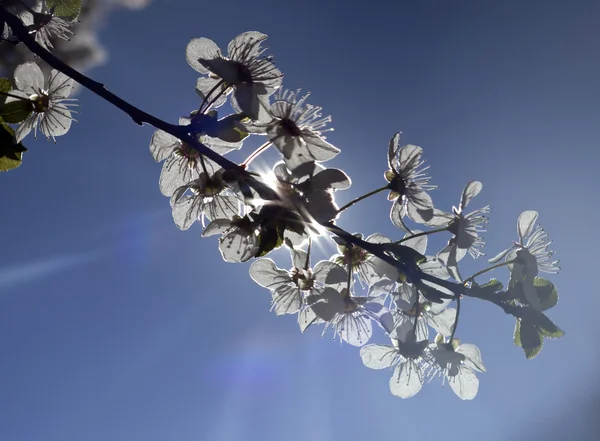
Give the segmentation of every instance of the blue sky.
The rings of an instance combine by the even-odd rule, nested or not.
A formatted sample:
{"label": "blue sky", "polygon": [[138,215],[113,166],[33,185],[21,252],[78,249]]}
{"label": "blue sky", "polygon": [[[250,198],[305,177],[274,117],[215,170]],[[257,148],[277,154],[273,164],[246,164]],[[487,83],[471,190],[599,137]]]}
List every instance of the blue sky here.
{"label": "blue sky", "polygon": [[[23,167],[0,176],[2,201],[0,256],[0,439],[14,441],[116,441],[269,440],[406,439],[516,440],[593,439],[592,416],[584,411],[600,392],[597,369],[600,357],[595,326],[598,307],[595,221],[600,215],[597,204],[600,125],[599,3],[592,1],[505,1],[335,2],[192,2],[155,0],[144,11],[113,13],[100,34],[110,56],[108,64],[89,73],[115,93],[171,123],[199,105],[194,89],[197,73],[185,62],[185,46],[192,37],[209,37],[225,48],[230,39],[247,29],[265,32],[286,86],[312,92],[311,101],[333,117],[334,130],[327,138],[343,152],[327,165],[344,169],[354,181],[350,189],[337,195],[340,204],[383,184],[387,143],[395,131],[403,131],[403,142],[422,146],[437,190],[431,194],[437,207],[449,211],[468,180],[482,180],[484,189],[471,206],[493,205],[486,250],[491,257],[516,239],[516,217],[527,208],[537,210],[561,261],[562,273],[552,276],[562,300],[550,314],[567,336],[546,343],[541,355],[529,362],[512,342],[513,320],[494,307],[474,300],[464,302],[457,336],[480,347],[488,372],[480,375],[479,395],[473,402],[464,402],[434,381],[409,401],[393,397],[388,388],[389,373],[364,368],[356,349],[313,331],[301,336],[293,317],[278,317],[269,312],[269,294],[250,280],[247,265],[222,262],[214,238],[201,239],[199,226],[181,233],[172,222],[169,204],[157,189],[160,169],[147,150],[153,128],[136,126],[126,115],[83,90],[79,123],[55,144],[30,139]],[[400,236],[388,219],[389,203],[380,194],[349,210],[338,222],[347,230]],[[465,274],[486,267],[482,260],[466,262]],[[501,269],[492,274],[506,282],[508,273]],[[240,160],[252,149],[248,147],[236,158]]]}

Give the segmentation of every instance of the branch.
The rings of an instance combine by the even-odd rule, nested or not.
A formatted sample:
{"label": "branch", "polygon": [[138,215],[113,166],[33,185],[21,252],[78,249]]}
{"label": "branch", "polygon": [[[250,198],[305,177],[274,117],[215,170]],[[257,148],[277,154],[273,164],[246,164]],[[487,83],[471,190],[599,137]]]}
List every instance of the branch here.
{"label": "branch", "polygon": [[[241,166],[221,156],[200,142],[188,133],[188,127],[168,123],[134,106],[106,89],[103,84],[95,81],[66,64],[36,42],[19,18],[0,7],[0,19],[8,24],[17,38],[31,51],[53,68],[67,75],[83,86],[121,110],[132,118],[134,122],[140,125],[147,123],[176,137],[219,165],[225,170],[232,171],[239,181],[256,190],[261,196],[265,194],[267,199],[280,200],[279,196],[270,188],[247,171]],[[406,275],[408,281],[412,283],[427,281],[451,291],[455,296],[464,295],[490,301],[503,309],[507,313],[521,318],[528,308],[514,306],[509,304],[498,295],[494,293],[489,293],[476,287],[469,288],[462,284],[440,279],[424,272],[416,265],[411,267],[395,259],[386,253],[381,245],[370,243],[355,236],[340,228],[331,222],[320,223],[326,229],[343,240],[359,247],[393,266]]]}

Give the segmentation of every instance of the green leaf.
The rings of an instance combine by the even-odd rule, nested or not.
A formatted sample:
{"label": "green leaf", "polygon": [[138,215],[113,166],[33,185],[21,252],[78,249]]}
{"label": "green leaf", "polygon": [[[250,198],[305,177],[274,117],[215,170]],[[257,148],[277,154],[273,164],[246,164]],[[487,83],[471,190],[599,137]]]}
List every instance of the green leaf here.
{"label": "green leaf", "polygon": [[[536,277],[533,281],[533,284],[540,302],[540,306],[542,310],[547,310],[555,306],[558,302],[558,293],[554,285],[549,281],[540,277]],[[514,281],[510,283],[511,287],[509,291],[510,295],[517,300],[523,305],[529,306],[529,303],[524,295],[522,282],[518,281]]]}
{"label": "green leaf", "polygon": [[54,15],[65,19],[73,21],[80,15],[82,3],[81,0],[46,0],[46,4],[48,9],[53,11]]}
{"label": "green leaf", "polygon": [[479,289],[484,290],[486,294],[487,293],[494,293],[502,290],[503,288],[503,284],[499,281],[494,278],[485,284],[481,285],[477,285]]}
{"label": "green leaf", "polygon": [[543,346],[543,337],[537,329],[532,324],[518,320],[515,329],[514,341],[516,345],[522,347],[528,360],[531,359],[538,355],[541,351]]}
{"label": "green leaf", "polygon": [[0,120],[0,171],[8,171],[16,168],[20,166],[22,162],[22,153],[28,150],[20,143],[18,144],[15,143],[14,132],[4,121]]}
{"label": "green leaf", "polygon": [[533,282],[536,289],[537,294],[539,298],[542,310],[546,310],[551,308],[558,303],[558,293],[555,287],[552,282],[540,277],[536,277]]}
{"label": "green leaf", "polygon": [[0,78],[0,92],[5,93],[6,93],[12,89],[12,85],[10,80],[6,78]]}
{"label": "green leaf", "polygon": [[0,107],[0,117],[7,123],[15,124],[24,121],[31,113],[33,109],[33,104],[29,100],[25,99],[16,99],[11,98],[9,102],[4,102]]}

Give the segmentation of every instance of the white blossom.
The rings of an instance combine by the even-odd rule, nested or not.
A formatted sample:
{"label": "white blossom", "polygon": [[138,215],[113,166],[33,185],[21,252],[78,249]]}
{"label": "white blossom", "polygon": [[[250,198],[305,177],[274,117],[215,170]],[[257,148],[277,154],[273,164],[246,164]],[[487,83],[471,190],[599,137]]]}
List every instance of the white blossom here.
{"label": "white blossom", "polygon": [[260,120],[267,117],[268,98],[282,83],[282,73],[273,65],[271,57],[262,56],[266,49],[260,46],[268,36],[259,32],[252,31],[240,34],[231,41],[228,46],[228,57],[223,56],[220,49],[212,40],[205,38],[198,38],[191,40],[186,49],[186,58],[191,67],[200,73],[209,75],[198,80],[196,89],[202,98],[210,101],[217,99],[211,106],[217,107],[223,104],[231,86],[234,90],[231,104],[236,109],[242,111],[253,120]]}
{"label": "white blossom", "polygon": [[258,122],[243,125],[245,130],[251,133],[266,134],[270,140],[282,154],[287,168],[293,171],[307,162],[324,162],[333,158],[341,151],[326,141],[323,133],[333,129],[324,129],[331,120],[330,116],[322,118],[321,107],[306,104],[309,93],[298,99],[299,91],[294,92],[286,90],[276,94],[273,102],[270,106],[268,112],[269,118],[263,122]]}
{"label": "white blossom", "polygon": [[394,201],[390,213],[392,223],[403,230],[407,230],[402,219],[407,216],[416,223],[425,223],[432,218],[434,211],[433,202],[427,191],[435,189],[434,185],[430,184],[430,177],[424,172],[430,167],[423,167],[422,148],[414,145],[399,146],[400,134],[396,133],[390,141],[388,148],[388,164],[390,168],[384,175],[389,184],[390,192],[387,200]]}
{"label": "white blossom", "polygon": [[6,103],[18,100],[26,100],[31,104],[32,112],[20,125],[16,131],[16,141],[20,142],[33,130],[36,137],[38,128],[49,139],[66,134],[70,128],[73,118],[69,107],[77,106],[69,96],[73,87],[73,80],[63,73],[53,69],[47,81],[38,65],[32,61],[17,66],[14,73],[15,84],[18,89],[10,92],[11,96],[7,97]]}

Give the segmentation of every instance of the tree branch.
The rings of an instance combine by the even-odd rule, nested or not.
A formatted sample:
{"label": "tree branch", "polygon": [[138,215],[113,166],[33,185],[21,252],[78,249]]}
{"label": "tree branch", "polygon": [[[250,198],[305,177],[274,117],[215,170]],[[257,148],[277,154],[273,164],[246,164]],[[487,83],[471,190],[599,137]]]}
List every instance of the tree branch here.
{"label": "tree branch", "polygon": [[[168,123],[134,106],[106,89],[103,84],[95,81],[66,64],[36,42],[19,18],[0,7],[0,19],[8,24],[17,38],[35,54],[53,68],[67,75],[97,95],[115,106],[131,117],[135,123],[141,125],[147,123],[176,137],[219,165],[224,169],[235,172],[241,182],[255,189],[261,196],[266,195],[267,199],[280,200],[279,196],[271,189],[247,171],[242,167],[218,154],[190,135],[187,127]],[[521,318],[528,308],[513,306],[502,300],[500,295],[488,293],[477,287],[469,288],[462,284],[440,279],[424,272],[415,265],[411,267],[395,259],[386,253],[381,245],[370,243],[355,236],[340,228],[331,222],[320,224],[331,233],[381,259],[405,274],[409,282],[416,283],[423,281],[428,281],[451,291],[456,296],[463,295],[490,301],[500,307],[508,314]]]}

